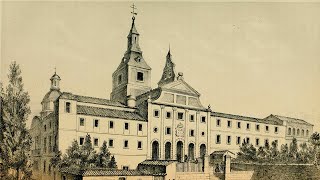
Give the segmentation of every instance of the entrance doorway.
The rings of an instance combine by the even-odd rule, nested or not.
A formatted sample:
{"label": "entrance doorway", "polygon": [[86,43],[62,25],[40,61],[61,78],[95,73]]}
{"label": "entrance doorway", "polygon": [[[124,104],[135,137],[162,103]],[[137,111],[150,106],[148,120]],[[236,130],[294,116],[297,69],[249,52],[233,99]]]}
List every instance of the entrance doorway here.
{"label": "entrance doorway", "polygon": [[182,141],[178,141],[177,144],[177,161],[182,162],[183,160],[183,145]]}
{"label": "entrance doorway", "polygon": [[159,158],[159,143],[156,141],[155,140],[152,144],[152,159],[154,160],[158,160]]}

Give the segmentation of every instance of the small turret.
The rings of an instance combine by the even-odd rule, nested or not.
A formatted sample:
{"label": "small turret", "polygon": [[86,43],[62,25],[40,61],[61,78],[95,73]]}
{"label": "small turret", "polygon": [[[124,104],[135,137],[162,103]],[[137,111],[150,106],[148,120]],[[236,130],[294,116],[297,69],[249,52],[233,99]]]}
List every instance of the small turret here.
{"label": "small turret", "polygon": [[60,90],[59,83],[61,79],[59,76],[59,75],[56,74],[56,71],[53,76],[50,78],[51,82],[51,86],[50,90]]}

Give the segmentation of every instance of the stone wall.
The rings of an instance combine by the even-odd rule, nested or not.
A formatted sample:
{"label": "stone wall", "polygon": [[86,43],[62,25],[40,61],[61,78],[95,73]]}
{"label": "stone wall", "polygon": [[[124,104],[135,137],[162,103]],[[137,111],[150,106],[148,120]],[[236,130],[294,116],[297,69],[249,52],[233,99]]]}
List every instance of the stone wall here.
{"label": "stone wall", "polygon": [[270,180],[268,179],[285,180],[289,179],[291,180],[312,179],[320,179],[320,170],[315,167],[314,165],[302,164],[268,164],[263,165],[255,164],[238,164],[232,163],[232,169],[238,169],[245,170],[254,171],[252,178],[252,180]]}
{"label": "stone wall", "polygon": [[177,172],[176,175],[176,180],[192,180],[190,179],[195,180],[208,180],[210,179],[210,175],[209,173],[199,172]]}

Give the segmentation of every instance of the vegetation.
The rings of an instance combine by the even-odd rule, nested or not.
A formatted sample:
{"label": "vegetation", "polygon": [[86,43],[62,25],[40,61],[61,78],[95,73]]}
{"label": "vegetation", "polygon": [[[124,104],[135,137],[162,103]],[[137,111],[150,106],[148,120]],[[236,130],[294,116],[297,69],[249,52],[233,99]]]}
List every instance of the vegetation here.
{"label": "vegetation", "polygon": [[281,145],[280,150],[279,149],[276,141],[273,141],[270,147],[269,143],[266,143],[265,146],[262,146],[257,149],[251,144],[245,143],[244,141],[240,147],[240,151],[235,161],[237,162],[260,163],[295,163],[302,164],[313,163],[317,164],[318,160],[319,154],[318,150],[320,145],[320,138],[319,133],[315,132],[310,138],[310,143],[303,143],[298,145],[296,138],[293,139],[289,146],[287,144]]}
{"label": "vegetation", "polygon": [[65,154],[61,156],[61,152],[58,152],[51,160],[51,165],[56,168],[60,169],[65,168],[77,169],[78,170],[92,168],[117,168],[116,161],[113,155],[111,158],[111,155],[107,147],[107,143],[105,140],[100,148],[100,150],[98,154],[93,148],[91,138],[89,134],[87,134],[85,138],[85,140],[82,146],[79,146],[78,142],[75,139],[72,143],[71,146],[67,149]]}
{"label": "vegetation", "polygon": [[22,80],[21,71],[19,66],[16,62],[12,62],[10,66],[10,71],[8,75],[9,83],[5,90],[0,86],[1,94],[1,98],[0,135],[0,179],[30,179],[32,173],[31,169],[32,163],[30,160],[30,152],[32,140],[30,135],[26,127],[26,123],[28,116],[30,113],[29,103],[30,99],[28,93],[24,90],[24,86]]}

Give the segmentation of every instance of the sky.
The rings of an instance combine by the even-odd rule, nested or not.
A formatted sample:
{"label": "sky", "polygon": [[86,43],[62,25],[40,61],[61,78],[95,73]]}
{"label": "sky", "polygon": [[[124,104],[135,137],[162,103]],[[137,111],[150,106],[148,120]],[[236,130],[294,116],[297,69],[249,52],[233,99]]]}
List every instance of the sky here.
{"label": "sky", "polygon": [[[204,2],[200,3],[188,2],[136,2],[137,10],[136,27],[140,35],[140,44],[144,58],[152,68],[151,87],[156,88],[161,76],[169,46],[178,72],[183,72],[185,81],[200,93],[202,103],[205,107],[210,104],[214,111],[261,118],[274,114],[303,119],[315,125],[314,131],[320,131],[320,3],[224,3]],[[21,67],[24,85],[30,96],[31,118],[40,113],[42,97],[50,90],[50,78],[54,73],[55,66],[61,79],[61,91],[84,95],[109,99],[112,87],[111,75],[119,64],[126,49],[127,36],[131,25],[130,2],[1,2],[1,80],[6,85],[9,66],[12,61],[16,61]]]}

